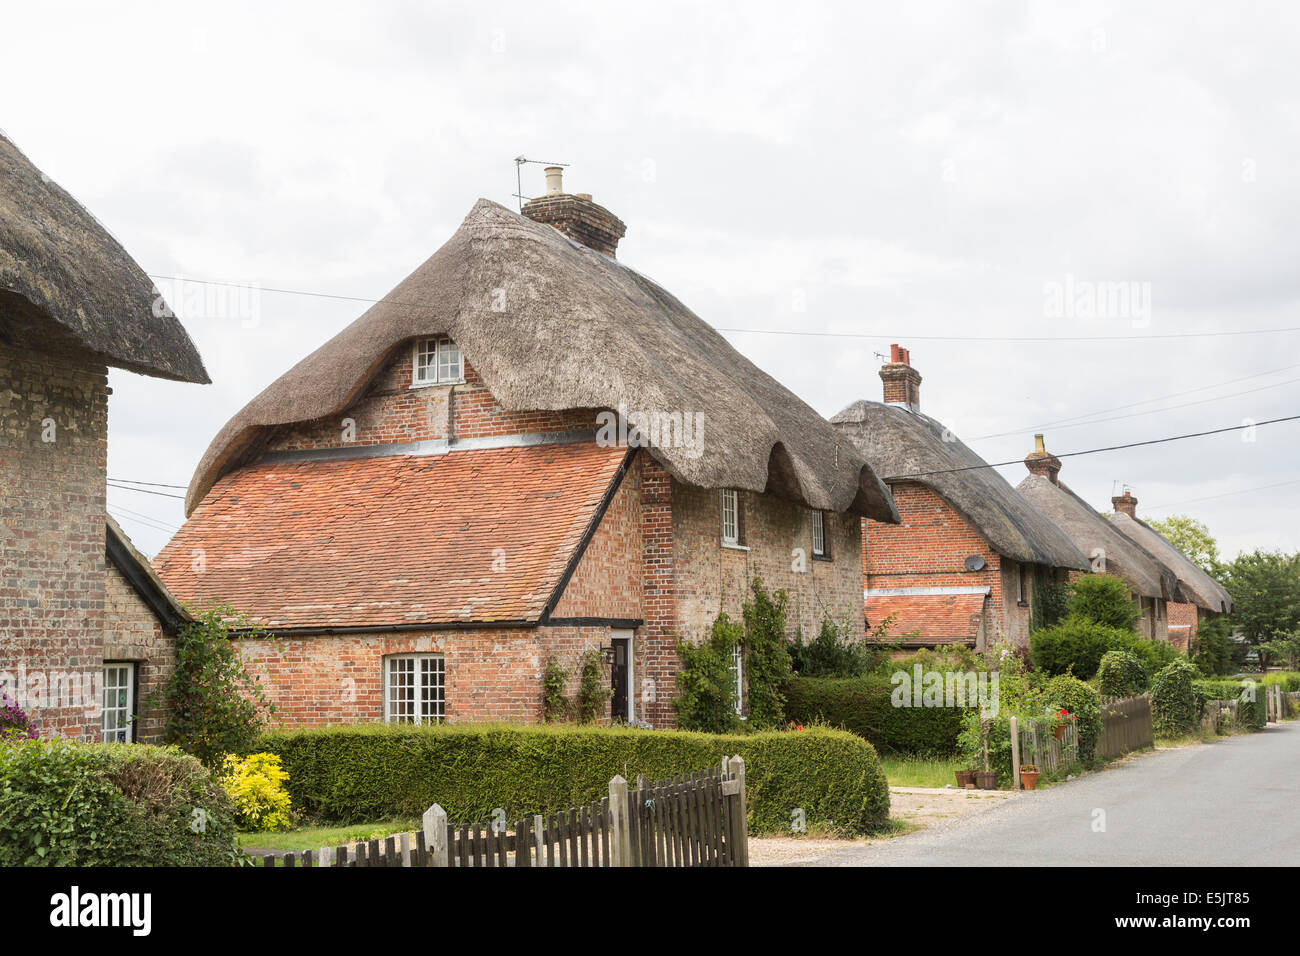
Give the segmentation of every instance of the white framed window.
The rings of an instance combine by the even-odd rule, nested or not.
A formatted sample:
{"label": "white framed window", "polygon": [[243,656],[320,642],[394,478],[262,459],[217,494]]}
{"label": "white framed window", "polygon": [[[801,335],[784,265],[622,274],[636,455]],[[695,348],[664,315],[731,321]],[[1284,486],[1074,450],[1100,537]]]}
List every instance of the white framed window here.
{"label": "white framed window", "polygon": [[825,513],[819,510],[815,510],[810,513],[811,517],[812,541],[812,554],[816,557],[829,557],[826,545],[825,528]]}
{"label": "white framed window", "polygon": [[731,668],[735,683],[736,692],[734,704],[735,711],[738,716],[744,717],[744,696],[745,692],[744,675],[744,659],[742,646],[737,644],[733,646]]}
{"label": "white framed window", "polygon": [[128,743],[134,741],[134,721],[136,664],[128,662],[105,663],[103,670],[101,727],[101,741],[106,742],[119,742]]}
{"label": "white framed window", "polygon": [[740,520],[739,497],[738,492],[733,489],[723,489],[721,493],[721,531],[722,543],[730,545],[737,545],[741,544],[740,535]]}
{"label": "white framed window", "polygon": [[384,722],[428,724],[443,722],[445,715],[445,660],[440,654],[411,654],[389,656],[384,659]]}
{"label": "white framed window", "polygon": [[413,386],[423,385],[459,383],[463,381],[463,363],[459,349],[455,342],[446,336],[421,340],[415,343],[413,357]]}

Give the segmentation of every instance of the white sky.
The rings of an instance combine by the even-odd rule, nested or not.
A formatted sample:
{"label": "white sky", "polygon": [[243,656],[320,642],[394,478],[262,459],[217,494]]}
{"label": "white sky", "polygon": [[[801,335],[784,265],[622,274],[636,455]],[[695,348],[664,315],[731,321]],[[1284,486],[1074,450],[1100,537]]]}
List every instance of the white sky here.
{"label": "white sky", "polygon": [[[480,195],[514,206],[516,154],[571,163],[565,187],[592,194],[629,224],[618,254],[718,327],[853,332],[867,339],[727,333],[736,347],[827,416],[858,398],[880,399],[877,353],[900,341],[924,377],[922,404],[991,462],[1023,457],[1036,426],[1107,410],[1135,418],[1043,431],[1057,453],[1300,414],[1300,334],[1069,343],[929,341],[922,336],[1126,336],[1298,326],[1300,7],[1259,4],[1199,12],[1187,4],[894,4],[511,4],[25,4],[4,2],[0,125],[43,170],[83,201],[150,273],[379,298],[444,242]],[[260,292],[254,323],[212,304],[171,297],[216,384],[189,386],[112,372],[109,476],[184,485],[214,432],[254,394],[364,310],[364,304]],[[1227,556],[1257,547],[1297,549],[1297,422],[1261,428],[1250,443],[1237,434],[1067,460],[1062,479],[1104,510],[1117,481],[1132,485],[1145,518],[1187,512],[1207,522]],[[143,550],[154,554],[170,535],[140,520],[179,526],[180,501],[112,489],[109,506]],[[1077,294],[1091,283],[1129,283],[1151,306],[1104,319],[1054,311],[1048,297],[1070,278]],[[541,193],[541,167],[528,167],[524,192]]]}

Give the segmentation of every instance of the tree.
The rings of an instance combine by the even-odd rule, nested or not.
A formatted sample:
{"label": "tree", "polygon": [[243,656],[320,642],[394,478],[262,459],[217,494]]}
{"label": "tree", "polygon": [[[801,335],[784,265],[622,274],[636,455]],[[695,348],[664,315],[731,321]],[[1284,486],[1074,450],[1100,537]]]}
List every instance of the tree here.
{"label": "tree", "polygon": [[1232,620],[1251,644],[1261,644],[1300,628],[1300,563],[1295,556],[1288,556],[1282,553],[1257,550],[1252,553],[1243,553],[1222,569],[1221,581],[1232,597],[1235,605]]}
{"label": "tree", "polygon": [[[1067,617],[1081,617],[1105,627],[1135,632],[1142,613],[1134,602],[1129,586],[1119,578],[1109,574],[1091,574],[1080,577],[1069,585],[1067,603]],[[1091,673],[1082,676],[1092,677]]]}
{"label": "tree", "polygon": [[1183,515],[1173,515],[1166,519],[1147,521],[1149,525],[1196,564],[1208,573],[1216,574],[1220,566],[1220,560],[1217,542],[1205,524],[1189,516]]}

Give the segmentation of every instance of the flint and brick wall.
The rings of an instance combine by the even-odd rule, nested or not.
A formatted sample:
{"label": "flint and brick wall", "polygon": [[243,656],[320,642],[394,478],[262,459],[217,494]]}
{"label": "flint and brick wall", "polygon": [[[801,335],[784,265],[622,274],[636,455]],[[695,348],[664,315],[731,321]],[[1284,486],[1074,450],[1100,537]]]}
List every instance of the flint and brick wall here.
{"label": "flint and brick wall", "polygon": [[[106,367],[71,354],[19,350],[0,344],[0,543],[0,672],[38,674],[64,681],[72,677],[81,687],[98,687],[102,663],[105,584],[105,491],[108,387]],[[97,708],[87,713],[86,702],[42,696],[25,707],[45,737],[56,733],[69,738],[98,739],[99,719]]]}

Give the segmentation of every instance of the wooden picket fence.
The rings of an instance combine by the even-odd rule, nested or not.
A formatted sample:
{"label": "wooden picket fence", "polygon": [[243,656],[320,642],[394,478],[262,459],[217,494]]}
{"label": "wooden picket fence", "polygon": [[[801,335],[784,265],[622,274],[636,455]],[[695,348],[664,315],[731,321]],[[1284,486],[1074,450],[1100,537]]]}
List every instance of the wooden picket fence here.
{"label": "wooden picket fence", "polygon": [[1067,724],[1062,737],[1057,740],[1051,718],[1026,720],[1018,725],[1020,766],[1033,765],[1041,772],[1049,774],[1070,766],[1078,761],[1078,732],[1074,723]]}
{"label": "wooden picket fence", "polygon": [[1154,735],[1150,695],[1143,694],[1135,697],[1104,699],[1101,707],[1103,728],[1096,750],[1096,756],[1106,759],[1116,758],[1133,751],[1154,746]]}
{"label": "wooden picket fence", "polygon": [[518,820],[511,831],[500,822],[456,825],[448,823],[444,810],[436,803],[424,814],[422,831],[298,854],[272,854],[262,857],[263,866],[426,867],[729,867],[748,866],[748,849],[744,760],[738,756],[723,759],[720,766],[652,783],[642,776],[633,790],[620,775],[609,781],[609,795],[584,806]]}

